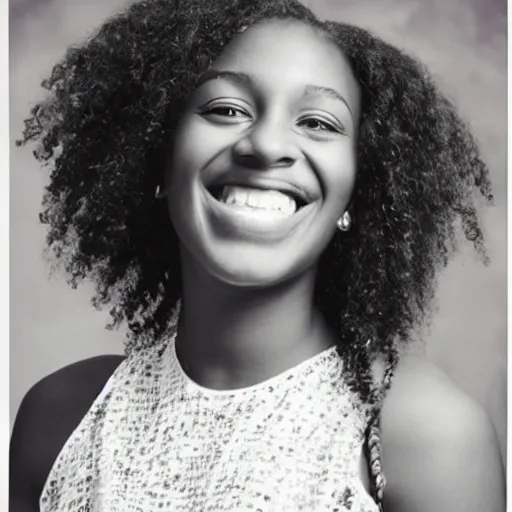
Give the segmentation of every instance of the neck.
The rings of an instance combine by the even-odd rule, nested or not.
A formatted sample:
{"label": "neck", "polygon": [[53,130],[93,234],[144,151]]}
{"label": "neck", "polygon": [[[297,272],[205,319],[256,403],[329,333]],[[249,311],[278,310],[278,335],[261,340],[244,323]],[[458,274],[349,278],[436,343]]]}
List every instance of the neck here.
{"label": "neck", "polygon": [[315,268],[289,282],[263,289],[228,286],[205,272],[188,257],[183,267],[183,288],[182,307],[176,344],[179,358],[190,377],[201,385],[216,389],[240,388],[256,384],[283,372],[333,345],[333,339],[326,328],[320,315],[313,307]]}

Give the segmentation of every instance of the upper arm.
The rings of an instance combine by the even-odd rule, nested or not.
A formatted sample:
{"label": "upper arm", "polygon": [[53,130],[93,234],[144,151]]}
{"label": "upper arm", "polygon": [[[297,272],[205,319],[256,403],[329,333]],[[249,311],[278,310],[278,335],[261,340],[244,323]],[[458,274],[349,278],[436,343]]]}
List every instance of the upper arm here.
{"label": "upper arm", "polygon": [[31,477],[33,470],[33,461],[37,454],[37,426],[39,407],[41,400],[40,386],[34,385],[25,396],[19,408],[14,425],[10,442],[9,461],[9,512],[35,512],[39,511],[37,497],[34,491],[34,481]]}
{"label": "upper arm", "polygon": [[10,443],[9,464],[9,499],[11,512],[35,512],[39,510],[38,501],[44,484],[52,466],[62,447],[88,410],[108,379],[123,358],[119,356],[101,356],[74,363],[46,377],[34,385],[25,396],[19,408],[14,424]]}
{"label": "upper arm", "polygon": [[484,410],[443,376],[427,366],[420,364],[412,374],[405,372],[397,377],[396,385],[383,411],[382,427],[383,467],[388,483],[385,493],[384,510],[392,512],[493,512],[504,512],[505,505],[504,473],[499,449],[493,425]]}

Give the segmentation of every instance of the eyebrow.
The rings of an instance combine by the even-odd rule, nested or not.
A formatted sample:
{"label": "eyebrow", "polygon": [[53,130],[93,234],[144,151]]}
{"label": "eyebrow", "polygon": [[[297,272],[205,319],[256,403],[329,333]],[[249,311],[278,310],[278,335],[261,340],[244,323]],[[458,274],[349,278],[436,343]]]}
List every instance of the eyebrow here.
{"label": "eyebrow", "polygon": [[243,73],[241,72],[223,71],[211,69],[205,72],[201,77],[197,86],[198,87],[211,80],[222,78],[240,85],[247,87],[253,87],[254,81],[249,74]]}
{"label": "eyebrow", "polygon": [[349,111],[352,116],[352,112],[347,102],[343,96],[339,92],[332,88],[323,86],[315,85],[307,85],[305,88],[305,96],[324,95],[337,100],[343,103]]}
{"label": "eyebrow", "polygon": [[[211,80],[222,78],[239,85],[241,85],[250,89],[254,89],[254,79],[249,74],[241,72],[225,71],[210,69],[202,75],[197,86],[198,87]],[[318,85],[309,84],[304,87],[304,97],[319,95],[327,96],[343,103],[349,111],[352,117],[353,116],[352,112],[346,100],[339,92],[332,88]]]}

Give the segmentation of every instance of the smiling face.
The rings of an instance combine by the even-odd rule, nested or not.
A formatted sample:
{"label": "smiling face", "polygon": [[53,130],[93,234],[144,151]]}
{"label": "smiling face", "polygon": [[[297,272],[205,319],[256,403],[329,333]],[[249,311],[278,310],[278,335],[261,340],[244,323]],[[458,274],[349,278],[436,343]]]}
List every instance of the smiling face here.
{"label": "smiling face", "polygon": [[268,286],[279,283],[312,269],[334,234],[337,220],[348,207],[356,176],[356,148],[359,112],[360,91],[349,65],[339,49],[322,34],[310,27],[296,22],[273,20],[251,27],[232,41],[204,76],[193,95],[176,131],[167,177],[170,216],[187,258],[191,258],[210,274],[224,282],[241,286]]}

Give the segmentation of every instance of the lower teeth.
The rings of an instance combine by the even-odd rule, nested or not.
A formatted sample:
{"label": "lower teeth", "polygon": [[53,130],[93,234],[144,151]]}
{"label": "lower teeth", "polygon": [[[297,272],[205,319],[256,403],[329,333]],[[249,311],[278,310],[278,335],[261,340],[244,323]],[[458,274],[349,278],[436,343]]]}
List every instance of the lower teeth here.
{"label": "lower teeth", "polygon": [[220,201],[226,204],[231,205],[239,207],[256,211],[273,212],[279,213],[283,215],[291,214],[295,212],[286,212],[280,209],[273,208],[269,208],[258,206],[253,206],[246,204],[238,203],[230,202],[232,203],[227,203],[223,201]]}

